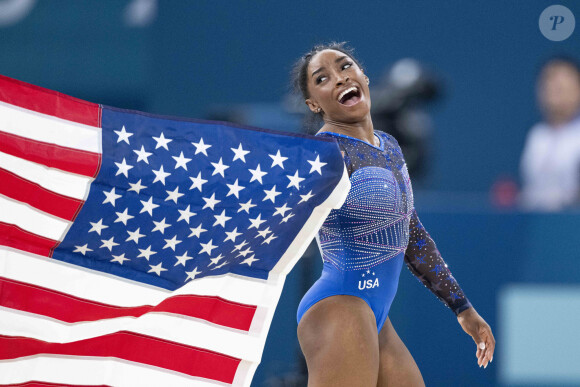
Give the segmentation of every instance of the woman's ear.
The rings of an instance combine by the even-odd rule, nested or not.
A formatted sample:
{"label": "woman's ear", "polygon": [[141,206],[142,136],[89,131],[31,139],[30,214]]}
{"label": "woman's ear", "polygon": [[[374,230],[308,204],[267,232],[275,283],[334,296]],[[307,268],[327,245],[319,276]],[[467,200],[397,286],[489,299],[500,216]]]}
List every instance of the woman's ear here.
{"label": "woman's ear", "polygon": [[306,99],[305,102],[308,107],[312,112],[316,114],[321,112],[321,108],[314,102],[310,99]]}

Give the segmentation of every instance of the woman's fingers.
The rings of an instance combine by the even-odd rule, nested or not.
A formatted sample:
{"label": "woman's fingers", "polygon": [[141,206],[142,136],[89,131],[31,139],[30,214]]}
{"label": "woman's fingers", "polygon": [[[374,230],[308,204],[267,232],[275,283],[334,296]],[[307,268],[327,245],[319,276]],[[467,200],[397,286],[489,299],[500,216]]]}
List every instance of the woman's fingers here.
{"label": "woman's fingers", "polygon": [[495,341],[493,335],[489,326],[484,326],[486,327],[482,328],[481,336],[485,343],[485,349],[482,354],[482,359],[481,363],[485,369],[491,360],[492,360],[495,347]]}
{"label": "woman's fingers", "polygon": [[491,328],[487,327],[486,328],[486,340],[487,344],[486,346],[488,347],[487,354],[488,361],[491,362],[493,358],[493,356],[495,349],[495,340],[491,331]]}

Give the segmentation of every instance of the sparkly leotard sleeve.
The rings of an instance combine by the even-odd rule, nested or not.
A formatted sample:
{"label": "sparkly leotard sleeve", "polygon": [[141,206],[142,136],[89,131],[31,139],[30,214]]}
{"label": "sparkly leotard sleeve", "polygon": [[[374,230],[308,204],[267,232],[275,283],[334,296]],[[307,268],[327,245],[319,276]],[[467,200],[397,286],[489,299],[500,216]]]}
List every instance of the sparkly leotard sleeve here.
{"label": "sparkly leotard sleeve", "polygon": [[412,186],[400,147],[393,137],[381,131],[375,131],[375,135],[380,141],[380,146],[375,146],[358,139],[337,133],[321,132],[318,136],[329,136],[336,140],[341,151],[351,182],[351,189],[341,209],[331,211],[317,235],[317,239],[323,260],[323,270],[320,278],[306,294],[299,305],[297,317],[299,322],[305,312],[317,302],[332,295],[352,295],[362,298],[373,310],[379,331],[385,321],[397,288],[400,271],[403,261],[417,278],[457,315],[471,305],[446,265],[434,242],[421,223],[414,208]]}

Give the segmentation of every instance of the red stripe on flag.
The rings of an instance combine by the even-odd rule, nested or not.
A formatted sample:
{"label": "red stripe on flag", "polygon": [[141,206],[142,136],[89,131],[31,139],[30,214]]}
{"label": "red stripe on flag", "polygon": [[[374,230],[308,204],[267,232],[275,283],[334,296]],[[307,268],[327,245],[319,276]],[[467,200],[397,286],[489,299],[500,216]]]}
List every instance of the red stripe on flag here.
{"label": "red stripe on flag", "polygon": [[70,221],[75,218],[84,201],[68,197],[48,190],[37,184],[27,180],[7,170],[0,168],[0,193],[6,196],[22,202],[28,203],[33,207],[45,212]]}
{"label": "red stripe on flag", "polygon": [[156,306],[119,307],[84,299],[38,286],[0,277],[0,306],[2,306],[45,316],[69,323],[75,323],[79,322],[130,316],[137,317],[150,312],[165,312],[198,318],[223,326],[248,331],[255,313],[256,307],[228,301],[219,297],[208,296],[181,295],[168,298]]}
{"label": "red stripe on flag", "polygon": [[78,99],[58,92],[33,85],[4,76],[0,75],[0,101],[45,114],[87,125],[99,127],[99,123],[100,109],[99,105]]}
{"label": "red stripe on flag", "polygon": [[50,256],[53,248],[57,246],[59,242],[54,240],[37,235],[22,229],[16,225],[0,222],[0,245],[11,247],[21,250],[44,256]]}
{"label": "red stripe on flag", "polygon": [[101,154],[70,148],[34,140],[8,133],[0,131],[0,151],[27,160],[47,166],[65,171],[90,177],[96,177],[100,168],[101,160]]}
{"label": "red stripe on flag", "polygon": [[241,360],[233,357],[211,351],[161,339],[129,332],[119,332],[69,343],[54,343],[22,337],[17,337],[0,335],[0,360],[5,360],[42,354],[101,357],[113,357],[167,369],[193,376],[215,380],[231,384]]}

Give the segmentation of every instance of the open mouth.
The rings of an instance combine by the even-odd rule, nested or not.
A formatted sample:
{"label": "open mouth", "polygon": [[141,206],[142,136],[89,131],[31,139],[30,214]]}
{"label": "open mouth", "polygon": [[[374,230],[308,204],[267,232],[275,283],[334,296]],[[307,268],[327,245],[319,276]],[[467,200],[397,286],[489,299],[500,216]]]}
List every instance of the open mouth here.
{"label": "open mouth", "polygon": [[345,90],[340,94],[338,98],[338,102],[346,106],[350,106],[354,105],[359,102],[361,98],[361,94],[359,89],[358,88],[353,86]]}

